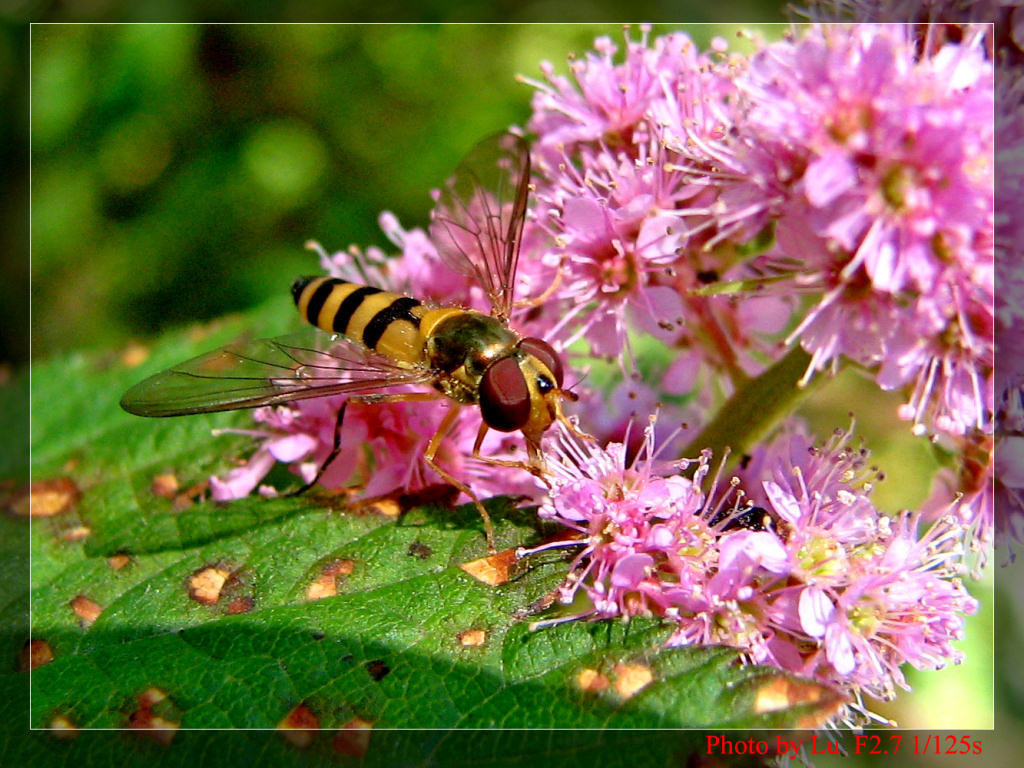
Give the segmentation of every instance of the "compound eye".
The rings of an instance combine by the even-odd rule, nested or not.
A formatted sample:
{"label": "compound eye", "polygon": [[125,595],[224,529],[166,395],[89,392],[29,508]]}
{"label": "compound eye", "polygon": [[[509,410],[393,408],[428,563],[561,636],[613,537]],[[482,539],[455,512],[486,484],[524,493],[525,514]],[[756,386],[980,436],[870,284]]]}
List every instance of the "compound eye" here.
{"label": "compound eye", "polygon": [[[526,337],[520,342],[519,347],[522,351],[534,357],[547,367],[554,377],[557,387],[561,389],[563,382],[563,368],[560,355],[546,342],[536,337]],[[545,390],[539,379],[538,384],[542,392],[551,390]]]}
{"label": "compound eye", "polygon": [[512,357],[504,357],[491,364],[482,376],[479,389],[479,402],[483,419],[487,426],[500,432],[510,432],[521,428],[528,421],[531,410],[530,395],[526,380],[516,359]]}

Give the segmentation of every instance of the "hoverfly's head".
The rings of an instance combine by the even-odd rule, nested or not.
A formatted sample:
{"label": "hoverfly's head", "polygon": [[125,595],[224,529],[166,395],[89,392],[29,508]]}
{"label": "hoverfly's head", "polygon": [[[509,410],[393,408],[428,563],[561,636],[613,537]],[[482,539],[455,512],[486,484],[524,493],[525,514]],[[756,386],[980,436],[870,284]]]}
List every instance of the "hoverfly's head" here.
{"label": "hoverfly's head", "polygon": [[563,390],[563,367],[560,355],[546,342],[537,338],[528,337],[521,340],[510,355],[498,359],[485,370],[479,385],[479,402],[484,422],[489,428],[503,432],[522,430],[530,446],[538,446],[541,437],[555,420],[566,421],[561,409],[562,398],[576,399],[573,395]]}

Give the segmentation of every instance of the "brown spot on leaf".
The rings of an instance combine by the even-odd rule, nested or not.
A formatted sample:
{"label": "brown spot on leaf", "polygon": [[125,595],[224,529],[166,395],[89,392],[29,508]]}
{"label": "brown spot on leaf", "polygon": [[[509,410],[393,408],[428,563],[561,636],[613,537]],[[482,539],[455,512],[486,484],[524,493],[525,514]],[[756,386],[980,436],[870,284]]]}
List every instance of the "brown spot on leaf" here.
{"label": "brown spot on leaf", "polygon": [[802,716],[798,728],[818,728],[827,722],[840,708],[844,702],[843,698],[835,691],[823,685],[811,682],[794,681],[778,673],[757,689],[753,707],[755,713],[761,714],[783,710],[798,706],[813,706],[814,710]]}
{"label": "brown spot on leaf", "polygon": [[355,561],[348,559],[333,560],[322,567],[321,574],[307,589],[307,600],[311,601],[333,596],[337,594],[338,577],[350,575],[354,569]]}
{"label": "brown spot on leaf", "polygon": [[522,620],[530,616],[543,612],[555,604],[559,597],[559,589],[554,589],[529,605],[518,608],[513,613],[514,620]]}
{"label": "brown spot on leaf", "polygon": [[251,612],[255,606],[255,602],[253,597],[246,595],[242,595],[231,600],[227,606],[226,611],[227,615],[233,615]]}
{"label": "brown spot on leaf", "polygon": [[78,735],[79,729],[75,723],[66,715],[62,714],[58,714],[53,717],[48,725],[49,730],[54,737],[60,740],[69,740],[73,739]]}
{"label": "brown spot on leaf", "polygon": [[201,567],[189,577],[188,584],[190,599],[205,605],[213,605],[217,603],[226,582],[231,576],[231,570],[223,565],[214,565]]}
{"label": "brown spot on leaf", "polygon": [[319,719],[309,708],[305,703],[301,703],[292,710],[278,723],[277,728],[290,743],[299,748],[305,748],[311,743],[316,731],[320,729]]}
{"label": "brown spot on leaf", "polygon": [[92,534],[91,528],[85,525],[78,524],[70,527],[60,532],[59,537],[61,540],[74,542],[83,540]]}
{"label": "brown spot on leaf", "polygon": [[71,478],[63,477],[57,479],[32,483],[30,487],[30,515],[35,518],[50,517],[63,513],[73,508],[80,499],[81,494],[75,482]]}
{"label": "brown spot on leaf", "polygon": [[393,498],[380,498],[367,503],[359,505],[360,510],[374,513],[391,518],[398,518],[402,513],[402,509],[398,500]]}
{"label": "brown spot on leaf", "polygon": [[174,497],[172,509],[176,511],[184,510],[203,498],[209,486],[208,480],[205,480],[192,486]]}
{"label": "brown spot on leaf", "polygon": [[460,568],[475,579],[491,586],[497,586],[509,582],[512,566],[517,562],[516,549],[512,548],[476,560],[461,564]]}
{"label": "brown spot on leaf", "polygon": [[577,685],[582,691],[596,693],[604,690],[609,687],[610,683],[609,679],[595,669],[585,668],[577,676]]}
{"label": "brown spot on leaf", "polygon": [[758,688],[754,704],[754,711],[759,714],[787,709],[798,703],[813,703],[820,698],[820,688],[816,686],[802,686],[781,675],[771,677],[770,681]]}
{"label": "brown spot on leaf", "polygon": [[367,672],[375,682],[379,682],[390,673],[391,669],[384,660],[376,659],[368,662],[366,666]]}
{"label": "brown spot on leaf", "polygon": [[355,565],[355,561],[348,559],[342,559],[340,560],[333,561],[325,569],[324,573],[329,573],[333,575],[341,575],[345,576],[350,575],[353,573]]}
{"label": "brown spot on leaf", "polygon": [[220,561],[208,564],[194,571],[189,577],[186,583],[190,599],[207,606],[221,605],[226,614],[244,613],[253,609],[255,602],[245,569],[238,569],[227,563]]}
{"label": "brown spot on leaf", "polygon": [[458,497],[459,491],[448,484],[435,484],[413,492],[398,495],[390,494],[359,500],[350,506],[351,510],[357,512],[371,512],[392,518],[398,518],[413,509],[427,505],[433,505],[449,507],[453,506]]}
{"label": "brown spot on leaf", "polygon": [[139,717],[129,721],[129,727],[137,730],[148,738],[166,746],[171,743],[181,723],[172,721],[156,715],[147,717]]}
{"label": "brown spot on leaf", "polygon": [[368,748],[372,731],[372,723],[361,718],[355,717],[343,725],[341,730],[337,732],[332,741],[332,747],[335,753],[349,756],[362,757],[366,755]]}
{"label": "brown spot on leaf", "polygon": [[25,670],[35,669],[51,662],[54,658],[53,652],[47,641],[38,639],[27,641],[22,649],[19,664],[20,669]]}
{"label": "brown spot on leaf", "polygon": [[162,498],[173,499],[179,488],[179,484],[175,475],[171,473],[166,473],[155,476],[152,481],[150,489],[153,494]]}
{"label": "brown spot on leaf", "polygon": [[118,553],[107,558],[107,565],[113,570],[117,571],[122,569],[132,562],[131,556],[124,553]]}
{"label": "brown spot on leaf", "polygon": [[649,666],[642,664],[625,664],[619,663],[614,668],[615,678],[615,688],[619,695],[629,699],[653,681],[653,674]]}
{"label": "brown spot on leaf", "polygon": [[408,555],[423,560],[428,559],[433,553],[432,548],[418,541],[409,544]]}
{"label": "brown spot on leaf", "polygon": [[172,741],[180,725],[181,716],[180,711],[162,689],[151,687],[137,697],[138,708],[129,715],[128,726],[151,739],[166,746]]}
{"label": "brown spot on leaf", "polygon": [[70,602],[70,606],[74,612],[85,626],[93,624],[99,617],[103,610],[99,604],[83,595],[78,595]]}
{"label": "brown spot on leaf", "polygon": [[337,595],[337,586],[335,577],[326,575],[322,575],[308,587],[306,597],[308,601],[313,601]]}
{"label": "brown spot on leaf", "polygon": [[30,486],[14,487],[13,483],[4,482],[0,494],[3,506],[5,510],[17,516],[24,517],[28,517],[31,512],[31,499]]}
{"label": "brown spot on leaf", "polygon": [[480,629],[470,629],[459,633],[457,637],[460,644],[465,647],[476,647],[481,646],[487,641],[487,631]]}

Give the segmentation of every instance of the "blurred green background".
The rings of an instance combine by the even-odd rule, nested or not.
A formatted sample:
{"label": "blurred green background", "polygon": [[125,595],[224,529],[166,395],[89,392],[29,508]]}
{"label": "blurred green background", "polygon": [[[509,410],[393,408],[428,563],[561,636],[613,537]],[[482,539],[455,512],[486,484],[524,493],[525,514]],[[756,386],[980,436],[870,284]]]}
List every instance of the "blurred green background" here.
{"label": "blurred green background", "polygon": [[[567,54],[587,52],[598,34],[622,42],[621,25],[564,25],[325,26],[37,25],[31,30],[32,228],[32,356],[38,359],[83,348],[111,349],[158,336],[164,329],[214,318],[285,295],[294,276],[319,270],[314,256],[302,247],[311,238],[331,250],[376,244],[393,251],[375,223],[382,209],[394,212],[406,227],[425,225],[431,205],[429,190],[439,185],[468,148],[484,135],[527,120],[532,87],[516,82],[516,73],[539,78],[539,61],[550,59],[563,74]],[[904,722],[933,722],[934,712],[912,709],[948,701],[951,689],[962,692],[959,709],[979,728],[988,723],[992,602],[989,583],[977,592],[986,610],[969,631],[972,665],[959,680],[948,672],[914,676],[915,696],[899,698],[911,711],[887,711]],[[702,48],[717,34],[736,44],[736,26],[716,24],[684,28]],[[848,388],[833,389],[826,433],[853,400]],[[1020,692],[1010,695],[1011,708],[1019,708]],[[679,27],[655,26],[655,34]]]}

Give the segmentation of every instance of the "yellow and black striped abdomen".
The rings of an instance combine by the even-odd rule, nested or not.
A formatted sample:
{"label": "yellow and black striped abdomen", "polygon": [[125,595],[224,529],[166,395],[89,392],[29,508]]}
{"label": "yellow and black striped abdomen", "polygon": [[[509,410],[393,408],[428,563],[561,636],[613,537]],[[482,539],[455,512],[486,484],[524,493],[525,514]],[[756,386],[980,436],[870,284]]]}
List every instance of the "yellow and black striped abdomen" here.
{"label": "yellow and black striped abdomen", "polygon": [[364,286],[331,277],[301,277],[292,283],[292,294],[300,314],[310,323],[326,331],[340,334],[378,353],[398,362],[416,364],[424,362],[424,341],[420,329],[420,322],[426,310],[418,300],[369,286]]}

